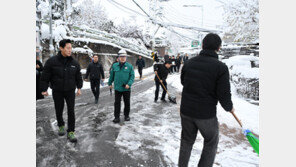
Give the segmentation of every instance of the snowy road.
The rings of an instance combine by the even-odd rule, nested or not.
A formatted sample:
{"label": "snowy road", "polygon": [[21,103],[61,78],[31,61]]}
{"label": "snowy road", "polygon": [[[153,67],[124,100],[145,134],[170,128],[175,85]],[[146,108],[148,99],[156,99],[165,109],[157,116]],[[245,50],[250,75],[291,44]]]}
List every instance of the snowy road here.
{"label": "snowy road", "polygon": [[[136,80],[133,86],[131,97],[131,122],[125,122],[122,126],[112,123],[114,96],[110,96],[109,89],[105,87],[101,89],[100,100],[98,107],[93,103],[94,99],[89,89],[84,89],[81,96],[76,99],[76,132],[78,139],[77,146],[66,141],[66,136],[60,137],[56,134],[57,129],[53,105],[53,101],[51,97],[45,99],[37,102],[37,121],[36,125],[37,131],[37,166],[117,166],[177,166],[178,155],[181,129],[179,111],[181,91],[180,78],[179,74],[169,75],[168,82],[170,91],[177,96],[178,105],[169,103],[153,102],[155,86],[154,85],[153,76],[148,76],[142,81]],[[259,158],[252,150],[234,119],[219,106],[218,109],[218,119],[220,123],[220,138],[218,152],[214,166],[231,166],[248,167],[259,166]],[[243,116],[243,123],[251,128],[255,132],[259,135],[259,108],[241,99],[234,95],[233,99],[238,116]],[[202,149],[202,138],[199,133],[192,152],[189,166],[196,166]],[[67,117],[65,111],[64,115],[65,121]]]}

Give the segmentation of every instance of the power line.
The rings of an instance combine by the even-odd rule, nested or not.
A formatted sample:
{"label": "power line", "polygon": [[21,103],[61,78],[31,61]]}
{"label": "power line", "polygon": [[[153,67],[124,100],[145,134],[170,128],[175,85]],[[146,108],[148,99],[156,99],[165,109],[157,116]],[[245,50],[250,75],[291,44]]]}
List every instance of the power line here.
{"label": "power line", "polygon": [[[122,6],[121,7],[133,12],[144,17],[146,17],[146,16],[137,11],[136,11],[125,6],[113,0],[107,0],[115,6],[119,8],[118,6]],[[115,5],[116,4],[118,5]]]}
{"label": "power line", "polygon": [[[196,27],[183,25],[182,24],[178,24],[174,23],[175,24],[167,23],[161,23],[150,16],[133,0],[137,5],[146,15],[146,16],[136,11],[125,6],[120,4],[121,3],[116,2],[113,0],[107,0],[110,2],[112,1],[113,2],[120,6],[137,14],[144,17],[148,17],[152,22],[152,23],[160,25],[162,27],[166,27],[170,26],[171,27],[175,27],[179,28],[186,29],[194,30],[204,32],[217,32],[217,30],[211,30],[209,29]],[[117,6],[119,9],[121,8]],[[114,3],[113,5],[115,5]]]}
{"label": "power line", "polygon": [[190,37],[185,36],[178,33],[169,27],[163,24],[156,22],[155,21],[152,17],[151,19],[151,16],[144,11],[144,9],[142,9],[142,8],[139,4],[134,1],[136,0],[132,0],[143,12],[147,15],[154,24],[157,24],[161,26],[161,27],[165,27],[166,28],[172,32],[174,32],[174,33],[179,35],[185,38],[191,39],[192,40],[196,40]]}

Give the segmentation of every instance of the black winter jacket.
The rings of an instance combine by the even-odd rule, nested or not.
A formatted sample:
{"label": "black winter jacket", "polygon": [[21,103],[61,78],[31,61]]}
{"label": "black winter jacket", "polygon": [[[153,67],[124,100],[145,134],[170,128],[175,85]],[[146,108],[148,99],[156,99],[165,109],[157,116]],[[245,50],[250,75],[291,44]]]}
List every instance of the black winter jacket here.
{"label": "black winter jacket", "polygon": [[98,80],[102,79],[100,78],[105,79],[103,66],[98,62],[96,63],[93,62],[88,65],[85,77],[86,80],[90,74],[90,80]]}
{"label": "black winter jacket", "polygon": [[229,77],[229,71],[227,66],[223,63],[218,60],[218,56],[215,51],[205,50],[200,51],[200,55],[190,59],[185,63],[181,73],[181,81],[183,88],[181,103],[181,113],[187,116],[199,119],[208,119],[216,116],[216,107],[218,100],[226,111],[231,111],[233,105],[231,99],[231,95]]}
{"label": "black winter jacket", "polygon": [[[166,68],[164,64],[155,64],[154,67],[154,71],[157,71],[157,73],[159,77],[162,81],[165,81],[168,75],[169,71],[170,70]],[[155,75],[155,81],[159,81],[158,77]]]}
{"label": "black winter jacket", "polygon": [[141,59],[137,59],[136,64],[137,67],[138,65],[138,68],[144,68],[145,66],[145,62],[143,58]]}
{"label": "black winter jacket", "polygon": [[45,91],[48,89],[49,83],[51,83],[51,87],[53,90],[60,91],[66,91],[75,90],[77,86],[78,89],[82,88],[83,84],[80,69],[81,71],[80,66],[78,62],[73,58],[72,57],[68,57],[64,58],[61,53],[60,51],[57,55],[52,57],[46,61],[41,78],[41,91]]}

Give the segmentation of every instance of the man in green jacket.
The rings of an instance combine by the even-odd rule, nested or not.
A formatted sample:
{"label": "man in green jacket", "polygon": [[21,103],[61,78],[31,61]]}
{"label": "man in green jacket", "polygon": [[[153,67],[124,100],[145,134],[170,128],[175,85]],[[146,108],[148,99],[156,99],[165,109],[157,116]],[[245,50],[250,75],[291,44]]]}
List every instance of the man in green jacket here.
{"label": "man in green jacket", "polygon": [[114,112],[115,119],[113,121],[114,123],[118,123],[120,122],[121,98],[123,95],[124,105],[125,105],[124,110],[125,121],[130,121],[129,113],[130,111],[130,99],[131,87],[134,81],[135,76],[133,67],[130,63],[126,62],[127,52],[123,49],[122,49],[118,52],[119,56],[119,62],[113,64],[111,70],[109,79],[108,84],[111,90],[112,88],[112,83],[114,82],[115,95]]}

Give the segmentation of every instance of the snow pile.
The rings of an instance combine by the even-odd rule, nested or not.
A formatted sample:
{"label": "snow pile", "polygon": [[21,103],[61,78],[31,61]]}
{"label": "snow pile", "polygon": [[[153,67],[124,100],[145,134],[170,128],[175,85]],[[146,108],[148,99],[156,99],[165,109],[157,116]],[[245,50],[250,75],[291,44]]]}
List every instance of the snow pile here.
{"label": "snow pile", "polygon": [[238,75],[245,78],[259,78],[259,68],[252,68],[251,65],[251,61],[257,62],[257,63],[259,62],[259,58],[254,56],[248,55],[238,55],[236,56],[231,57],[228,59],[224,59],[223,61],[230,69],[231,76],[232,75]]}
{"label": "snow pile", "polygon": [[87,54],[90,56],[92,56],[93,52],[91,49],[86,46],[82,47],[84,48],[78,47],[76,47],[72,49],[73,54],[74,53],[78,53]]}
{"label": "snow pile", "polygon": [[169,83],[174,87],[180,92],[182,92],[183,88],[183,85],[181,84],[180,75],[176,74],[178,75],[173,75],[168,77],[167,82],[168,83]]}
{"label": "snow pile", "polygon": [[[231,78],[230,78],[236,88],[236,92],[241,96],[248,99],[259,100],[259,58],[252,55],[238,55],[232,57],[228,59],[224,59],[223,61],[229,68]],[[252,69],[252,62],[254,67]]]}

